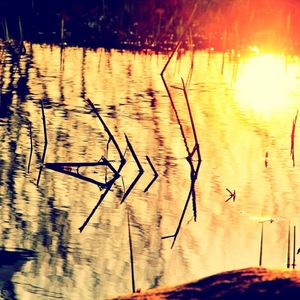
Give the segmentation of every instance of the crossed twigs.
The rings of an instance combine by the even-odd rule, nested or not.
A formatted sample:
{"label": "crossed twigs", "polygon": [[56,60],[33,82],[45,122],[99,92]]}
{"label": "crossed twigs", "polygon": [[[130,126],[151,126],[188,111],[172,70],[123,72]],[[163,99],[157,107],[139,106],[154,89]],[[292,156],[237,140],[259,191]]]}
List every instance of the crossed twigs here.
{"label": "crossed twigs", "polygon": [[[105,198],[118,178],[120,178],[121,171],[126,163],[126,160],[115,138],[101,116],[91,100],[85,100],[92,110],[95,113],[108,136],[107,149],[107,153],[109,143],[112,142],[118,153],[119,157],[119,163],[118,167],[114,167],[111,162],[106,157],[102,156],[99,161],[89,162],[60,162],[44,163],[45,160],[48,142],[47,136],[46,121],[43,102],[42,100],[41,103],[44,136],[44,147],[36,185],[39,185],[42,171],[44,167],[51,170],[65,174],[90,183],[97,185],[102,193],[98,201],[87,217],[83,224],[78,228],[81,233],[87,225],[99,206]],[[99,181],[84,175],[80,173],[80,167],[94,167],[96,166],[104,166],[107,171],[107,167],[112,172],[112,176],[110,180],[107,180],[107,174],[106,172],[104,182]],[[127,135],[125,134],[126,143],[129,150],[134,159],[139,171],[136,177],[125,191],[121,201],[123,203],[143,174],[144,170]],[[147,161],[154,173],[154,176],[143,192],[147,192],[158,176],[158,175],[149,157],[145,156]],[[30,133],[31,143],[31,152],[32,154],[32,138]],[[30,162],[29,160],[28,171],[30,167]],[[31,154],[30,158],[31,161]]]}

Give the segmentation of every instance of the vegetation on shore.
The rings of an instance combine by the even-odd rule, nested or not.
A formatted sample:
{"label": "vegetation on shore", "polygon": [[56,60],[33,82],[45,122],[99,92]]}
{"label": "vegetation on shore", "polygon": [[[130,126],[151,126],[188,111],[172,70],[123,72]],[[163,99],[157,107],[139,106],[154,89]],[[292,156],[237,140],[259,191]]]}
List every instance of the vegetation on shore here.
{"label": "vegetation on shore", "polygon": [[173,0],[159,1],[123,0],[119,1],[97,0],[84,1],[80,0],[51,1],[33,0],[2,0],[0,4],[0,38],[24,39],[36,42],[41,42],[98,47],[165,50],[171,49],[183,31],[185,24],[196,4],[198,9],[194,17],[189,36],[196,48],[203,48],[212,47],[219,49],[240,47],[246,44],[263,44],[267,47],[275,47],[298,48],[299,32],[298,33],[300,10],[299,4],[293,0],[273,0],[271,5],[267,0]]}

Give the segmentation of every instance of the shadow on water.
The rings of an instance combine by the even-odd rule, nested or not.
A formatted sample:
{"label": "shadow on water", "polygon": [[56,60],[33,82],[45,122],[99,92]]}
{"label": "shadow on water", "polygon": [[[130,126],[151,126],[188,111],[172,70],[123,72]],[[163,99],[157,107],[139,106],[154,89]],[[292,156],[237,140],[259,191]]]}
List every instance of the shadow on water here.
{"label": "shadow on water", "polygon": [[[28,179],[25,175],[26,155],[20,154],[17,148],[20,144],[22,128],[29,129],[29,134],[32,141],[31,149],[35,151],[38,161],[42,159],[37,151],[39,147],[35,132],[31,130],[31,122],[28,117],[28,112],[24,110],[23,102],[27,100],[30,91],[28,85],[29,73],[32,68],[32,49],[30,44],[26,53],[12,53],[11,49],[4,47],[1,53],[0,78],[0,120],[6,125],[6,131],[0,135],[1,141],[6,141],[5,136],[9,133],[8,147],[0,147],[0,154],[7,159],[0,161],[0,195],[1,221],[2,225],[0,242],[2,249],[0,247],[0,293],[1,299],[19,299],[16,294],[14,284],[12,280],[13,276],[21,271],[27,261],[33,260],[30,266],[30,273],[36,274],[40,272],[43,258],[41,254],[46,249],[50,256],[50,266],[61,264],[62,274],[68,278],[72,278],[72,272],[68,262],[69,258],[68,252],[70,239],[70,224],[68,220],[68,212],[54,207],[53,198],[46,196],[42,188],[37,191],[43,200],[39,205],[40,213],[37,220],[37,231],[32,231],[31,225],[24,214],[19,211],[19,199],[23,198],[30,204],[30,199],[25,183]],[[31,284],[32,293],[45,296],[60,296],[59,292],[54,294],[49,290]],[[17,246],[6,249],[6,242],[19,231],[17,239],[13,242]],[[21,194],[15,181],[21,173],[24,180],[21,184]],[[5,198],[1,196],[4,188]],[[47,197],[46,207],[44,201]],[[25,250],[24,248],[36,250]],[[4,155],[3,151],[8,152]]]}
{"label": "shadow on water", "polygon": [[5,250],[1,249],[0,252],[0,291],[1,299],[8,300],[13,300],[18,299],[16,295],[14,287],[14,283],[12,282],[12,278],[15,273],[21,270],[24,264],[28,261],[34,259],[36,255],[34,251],[26,250],[25,249]]}

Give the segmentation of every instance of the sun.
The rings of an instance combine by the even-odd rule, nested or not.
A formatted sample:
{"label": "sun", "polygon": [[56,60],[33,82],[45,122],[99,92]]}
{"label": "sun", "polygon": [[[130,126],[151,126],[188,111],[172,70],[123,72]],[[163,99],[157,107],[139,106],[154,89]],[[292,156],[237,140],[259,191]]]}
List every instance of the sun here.
{"label": "sun", "polygon": [[287,71],[286,58],[283,56],[278,56],[271,54],[259,54],[248,58],[240,63],[238,67],[238,72],[235,85],[235,95],[241,105],[249,109],[252,109],[258,112],[267,113],[276,110],[280,110],[286,106],[289,100],[289,92],[293,89],[294,79]]}

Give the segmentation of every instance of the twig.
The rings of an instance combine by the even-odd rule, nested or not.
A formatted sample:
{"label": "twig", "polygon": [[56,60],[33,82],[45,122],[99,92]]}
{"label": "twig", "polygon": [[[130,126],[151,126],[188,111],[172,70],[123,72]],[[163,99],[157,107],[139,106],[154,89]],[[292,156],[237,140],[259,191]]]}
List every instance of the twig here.
{"label": "twig", "polygon": [[[46,168],[62,173],[66,174],[79,179],[85,181],[92,183],[98,186],[102,189],[102,188],[106,188],[110,183],[105,180],[105,184],[89,177],[79,174],[79,168],[82,167],[87,166],[85,167],[94,166],[98,166],[103,165],[101,166],[109,167],[112,172],[114,173],[114,177],[111,180],[114,182],[118,177],[119,179],[119,174],[105,157],[102,157],[100,161],[96,162],[85,162],[57,163],[46,163],[45,166]],[[77,168],[75,173],[72,171],[72,167],[73,167]]]}
{"label": "twig", "polygon": [[110,182],[110,184],[107,184],[105,191],[101,195],[97,203],[88,216],[84,222],[79,228],[79,231],[82,232],[87,225],[94,214],[99,206],[105,198],[108,193],[114,182]]}
{"label": "twig", "polygon": [[126,161],[123,155],[117,142],[102,118],[95,107],[93,103],[90,99],[86,99],[86,101],[91,107],[94,112],[98,118],[104,129],[108,135],[110,140],[111,140],[115,147],[120,157],[120,164],[118,168],[118,170],[116,170],[114,174],[115,174],[114,178],[109,181],[109,182],[105,183],[106,187],[105,191],[101,195],[98,201],[82,225],[82,226],[79,227],[79,231],[82,232],[92,217],[99,206],[105,198],[114,183],[120,176],[120,172],[124,165],[125,165]]}
{"label": "twig", "polygon": [[[108,159],[109,145],[109,144],[111,140],[110,137],[107,143],[106,150],[106,158]],[[107,182],[107,168],[105,168],[105,182]]]}
{"label": "twig", "polygon": [[181,228],[182,222],[184,218],[189,202],[191,197],[193,188],[191,187],[186,201],[183,209],[182,212],[180,219],[174,234],[166,236],[163,236],[162,239],[173,238],[173,243],[172,241],[171,249],[172,249],[174,245]]}
{"label": "twig", "polygon": [[[190,106],[187,92],[185,84],[183,78],[181,78],[182,82],[183,89],[184,95],[186,102],[191,123],[193,134],[195,144],[193,150],[189,155],[190,156],[188,161],[190,162],[191,168],[191,182],[196,181],[200,167],[202,159],[201,158],[200,149],[198,140],[195,126]],[[196,200],[196,195],[194,190],[193,188],[192,195],[193,206],[194,216],[194,220],[195,222],[197,217]],[[195,170],[193,163],[192,162],[192,157],[195,152],[196,150],[197,156],[197,166]]]}
{"label": "twig", "polygon": [[294,224],[294,229],[293,234],[294,232],[293,245],[293,265],[292,263],[293,269],[295,269],[296,263],[296,227]]}
{"label": "twig", "polygon": [[46,154],[46,152],[48,141],[47,137],[46,122],[45,116],[44,109],[43,101],[41,99],[40,104],[41,102],[42,114],[43,123],[44,137],[44,148],[41,163],[37,180],[37,187],[39,184],[40,178],[43,167]]}
{"label": "twig", "polygon": [[289,223],[288,234],[288,241],[287,256],[287,268],[290,268],[290,225]]}
{"label": "twig", "polygon": [[179,48],[186,33],[189,28],[190,24],[193,19],[193,17],[196,11],[198,4],[195,3],[194,6],[193,10],[186,24],[186,26],[177,43],[164,67],[161,72],[161,76],[163,77],[163,75],[172,58]]}
{"label": "twig", "polygon": [[130,220],[129,211],[127,211],[128,227],[128,236],[129,242],[130,256],[131,270],[132,288],[132,292],[135,293],[135,281],[134,270],[134,266],[133,251],[131,235],[130,224]]}
{"label": "twig", "polygon": [[120,164],[118,169],[117,172],[120,173],[121,169],[122,169],[126,162],[126,161],[121,151],[119,146],[114,137],[107,126],[102,118],[98,112],[92,101],[89,99],[84,100],[89,104],[96,115],[101,123],[104,129],[108,135],[110,139],[114,145],[120,157]]}
{"label": "twig", "polygon": [[195,145],[194,149],[196,149],[198,157],[198,160],[202,161],[201,160],[201,156],[200,151],[199,144],[198,140],[195,126],[193,118],[192,113],[190,106],[187,92],[185,84],[183,78],[181,78],[183,89],[184,94],[186,102],[186,103],[188,110],[190,119],[193,132],[194,139],[195,141]]}
{"label": "twig", "polygon": [[[119,177],[120,176],[118,172],[116,171],[114,174],[116,175],[110,181],[106,183],[105,191],[101,195],[98,201],[95,206],[90,213],[82,225],[82,226],[79,227],[79,231],[82,232],[86,226],[87,225],[94,214],[99,206],[105,198],[114,183]],[[105,159],[104,157],[103,159]]]}

